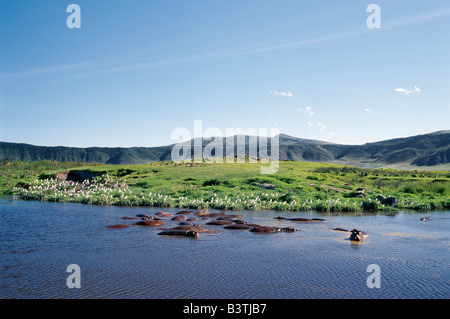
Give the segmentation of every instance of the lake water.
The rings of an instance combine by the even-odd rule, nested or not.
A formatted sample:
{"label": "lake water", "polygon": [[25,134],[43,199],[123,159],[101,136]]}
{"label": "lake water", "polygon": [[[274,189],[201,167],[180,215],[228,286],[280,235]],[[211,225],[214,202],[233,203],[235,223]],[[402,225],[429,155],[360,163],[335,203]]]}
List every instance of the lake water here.
{"label": "lake water", "polygon": [[[109,225],[135,222],[120,220],[125,216],[133,217],[140,213],[153,214],[162,209],[152,208],[93,206],[78,204],[22,201],[4,197],[0,201],[0,298],[77,298],[226,299],[245,299],[374,298],[448,298],[450,294],[450,211],[420,213],[402,211],[395,215],[373,214],[326,214],[314,212],[295,213],[242,211],[228,213],[245,215],[244,220],[260,224],[298,228],[294,233],[257,234],[244,230],[227,230],[220,226],[207,226],[219,230],[213,234],[201,233],[199,239],[159,236],[156,228],[134,226],[122,229],[107,229]],[[71,264],[78,264],[81,270],[81,289],[68,289],[66,282],[69,275],[66,267]],[[361,229],[371,235],[360,244],[348,241],[349,233],[330,230],[336,227]],[[277,216],[315,218],[327,219],[318,223],[298,223],[273,219]],[[379,287],[369,288],[367,278],[376,274],[366,270],[373,263],[379,267]],[[179,209],[163,209],[174,214]],[[165,226],[173,226],[175,222],[167,221]],[[432,217],[427,221],[420,221],[425,216]]]}

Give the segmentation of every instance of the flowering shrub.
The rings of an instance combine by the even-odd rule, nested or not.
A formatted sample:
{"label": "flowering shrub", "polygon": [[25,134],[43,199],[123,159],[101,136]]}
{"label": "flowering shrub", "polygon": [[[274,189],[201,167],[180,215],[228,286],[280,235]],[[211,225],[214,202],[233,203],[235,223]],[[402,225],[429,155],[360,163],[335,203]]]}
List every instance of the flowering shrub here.
{"label": "flowering shrub", "polygon": [[[60,181],[53,179],[36,180],[30,185],[14,188],[14,193],[26,200],[32,200],[62,202],[71,202],[100,205],[137,206],[170,207],[198,209],[206,208],[224,210],[266,210],[289,211],[303,211],[316,210],[322,212],[349,212],[367,210],[377,210],[388,211],[395,209],[384,205],[378,200],[354,198],[330,198],[308,199],[299,200],[291,193],[266,192],[231,194],[233,195],[218,195],[214,193],[194,193],[187,196],[174,196],[170,194],[162,194],[154,192],[147,193],[137,190],[133,190],[119,179],[115,180],[107,174],[82,183],[70,181]],[[407,209],[424,210],[439,208],[436,204],[425,202],[415,202],[402,199],[399,203],[399,207]],[[448,207],[450,203],[442,203],[443,207]]]}
{"label": "flowering shrub", "polygon": [[62,202],[71,202],[100,205],[139,206],[170,207],[201,209],[205,208],[227,210],[267,210],[290,211],[306,211],[310,210],[327,211],[358,211],[365,208],[364,202],[347,199],[343,200],[337,199],[316,200],[308,199],[298,203],[290,193],[284,194],[269,192],[219,196],[215,193],[206,198],[194,198],[181,196],[175,197],[166,194],[135,192],[128,186],[106,175],[94,178],[91,182],[86,181],[82,183],[69,181],[60,181],[53,179],[36,180],[28,188],[14,187],[14,193],[27,200],[32,200]]}

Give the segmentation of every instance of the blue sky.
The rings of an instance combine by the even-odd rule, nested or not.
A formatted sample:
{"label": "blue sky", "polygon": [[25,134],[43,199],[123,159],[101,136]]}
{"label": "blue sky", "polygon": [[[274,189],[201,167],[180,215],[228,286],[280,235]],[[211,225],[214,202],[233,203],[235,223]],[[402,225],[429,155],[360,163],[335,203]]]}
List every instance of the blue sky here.
{"label": "blue sky", "polygon": [[[226,128],[278,128],[280,132],[299,137],[345,144],[358,144],[449,129],[450,110],[450,4],[447,0],[333,1],[268,0],[226,1],[187,0],[153,1],[126,1],[74,0],[22,1],[0,0],[0,140],[40,145],[91,146],[156,146],[174,143],[170,136],[176,128],[183,127],[194,132],[194,120],[201,120],[204,128],[217,128],[225,133]],[[81,7],[81,29],[68,29],[66,7],[73,2]],[[381,29],[368,29],[366,22],[370,14],[365,10],[371,2],[381,7]]]}

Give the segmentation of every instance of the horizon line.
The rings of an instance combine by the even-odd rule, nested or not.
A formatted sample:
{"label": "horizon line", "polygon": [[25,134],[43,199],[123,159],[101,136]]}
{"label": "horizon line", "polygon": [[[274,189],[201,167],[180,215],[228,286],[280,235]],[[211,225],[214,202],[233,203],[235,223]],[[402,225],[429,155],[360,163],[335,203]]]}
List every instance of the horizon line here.
{"label": "horizon line", "polygon": [[[57,148],[55,147],[74,148],[84,149],[93,148],[158,148],[171,146],[173,145],[185,143],[189,141],[193,141],[195,139],[199,139],[200,137],[195,137],[188,140],[180,142],[170,144],[155,146],[78,146],[56,145],[38,145],[24,142],[20,142],[0,141],[0,143],[4,143],[17,144],[27,145],[39,147],[48,147]],[[407,136],[397,137],[380,140],[372,142],[368,142],[360,144],[343,144],[331,142],[326,141],[322,140],[311,139],[298,137],[283,133],[276,135],[274,135],[279,137],[283,135],[288,137],[315,142],[320,142],[326,144],[332,144],[350,146],[359,146],[387,141],[389,141],[406,138],[443,133],[450,133],[450,130],[440,130],[427,133]],[[238,134],[230,136],[222,137],[224,136],[219,136],[201,137],[204,141],[206,139],[217,138],[221,138],[226,139],[226,138],[239,136],[263,138],[273,138],[273,137],[254,135],[247,135]]]}

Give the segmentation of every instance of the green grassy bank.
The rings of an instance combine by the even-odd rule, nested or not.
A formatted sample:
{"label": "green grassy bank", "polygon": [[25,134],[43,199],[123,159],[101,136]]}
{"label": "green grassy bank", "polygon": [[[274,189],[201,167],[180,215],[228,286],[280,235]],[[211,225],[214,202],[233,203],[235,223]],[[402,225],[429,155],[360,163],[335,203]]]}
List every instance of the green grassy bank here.
{"label": "green grassy bank", "polygon": [[[262,175],[259,168],[269,164],[255,163],[198,163],[176,164],[172,162],[161,162],[143,165],[110,165],[43,161],[41,162],[3,162],[0,166],[0,192],[4,194],[17,194],[26,199],[54,201],[67,201],[103,205],[147,206],[191,208],[205,208],[229,210],[272,210],[300,211],[307,210],[330,211],[390,210],[405,209],[425,210],[450,208],[450,171],[403,171],[388,169],[364,169],[356,167],[320,163],[281,161],[279,169],[276,174]],[[59,181],[51,179],[55,174],[72,170],[87,171],[97,176],[90,183]],[[379,194],[396,198],[398,202],[395,208],[384,204],[376,199]]]}

